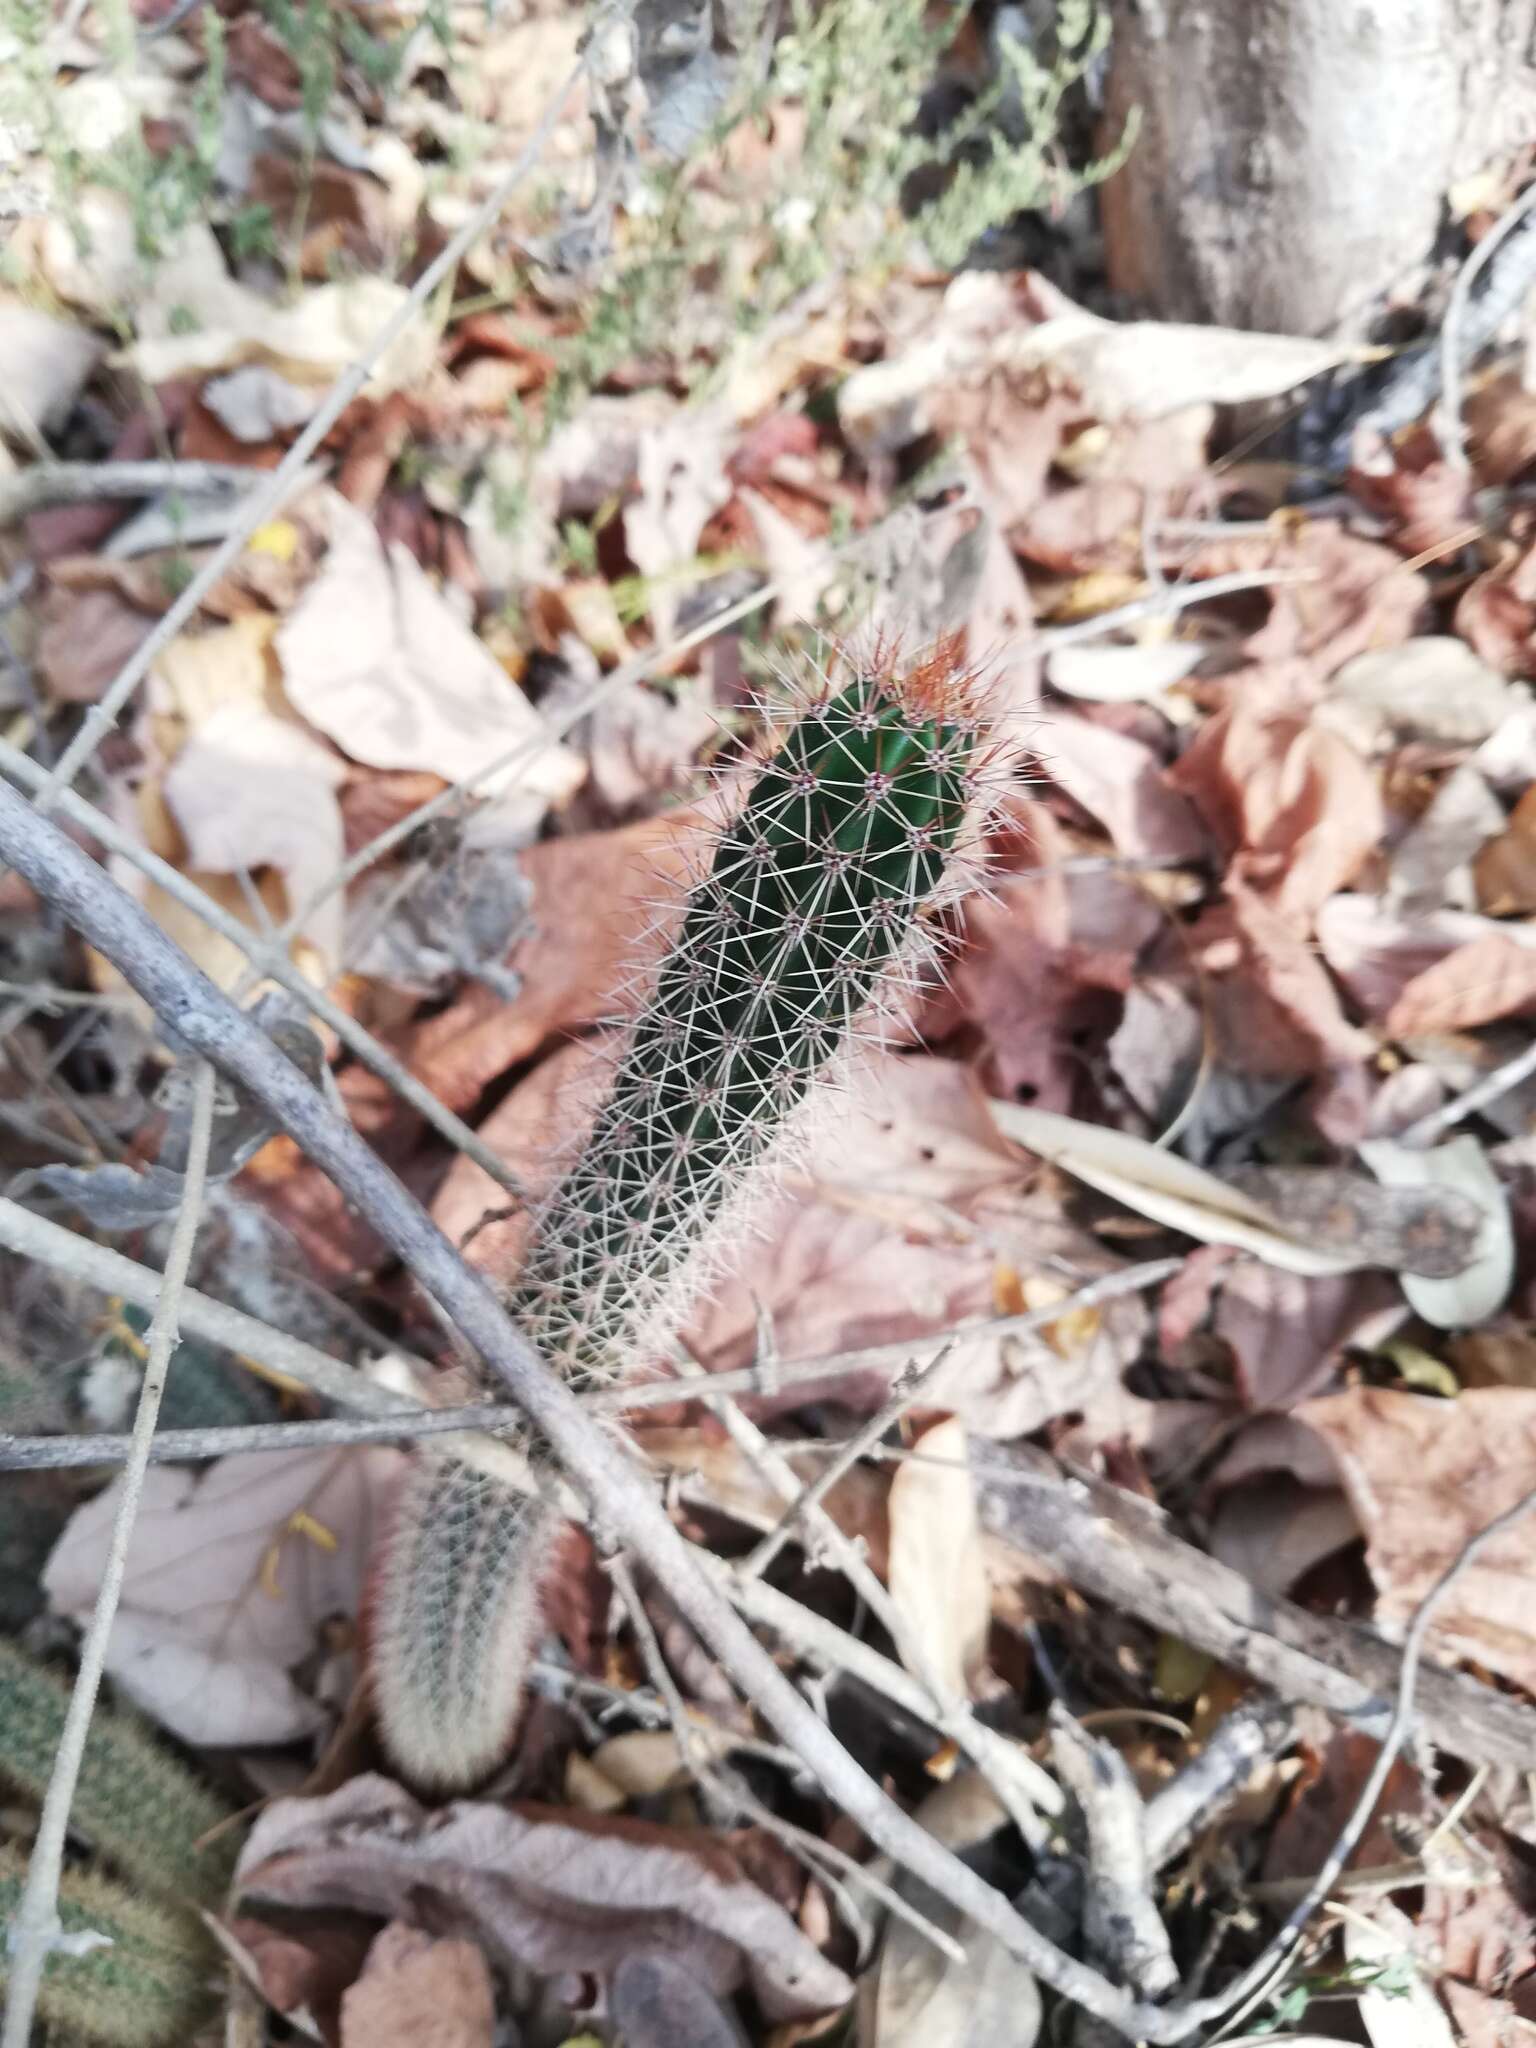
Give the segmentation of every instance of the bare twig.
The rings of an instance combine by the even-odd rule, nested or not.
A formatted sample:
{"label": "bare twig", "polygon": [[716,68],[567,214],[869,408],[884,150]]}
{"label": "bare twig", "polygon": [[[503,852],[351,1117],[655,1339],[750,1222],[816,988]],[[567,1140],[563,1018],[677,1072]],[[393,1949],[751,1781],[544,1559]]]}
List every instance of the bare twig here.
{"label": "bare twig", "polygon": [[1270,1693],[1242,1703],[1225,1716],[1199,1753],[1148,1802],[1146,1813],[1146,1842],[1154,1867],[1161,1868],[1178,1855],[1243,1790],[1260,1761],[1278,1756],[1293,1738],[1296,1725],[1296,1708]]}
{"label": "bare twig", "polygon": [[643,1475],[562,1382],[546,1370],[493,1294],[379,1159],[298,1070],[61,831],[0,784],[0,854],[125,975],[176,1036],[243,1086],[326,1172],[433,1296],[511,1394],[603,1521],[635,1553],[735,1682],[865,1835],[998,1939],[1048,1986],[1124,2033],[1166,2043],[1179,2019],[1134,1997],[1055,1947],[996,1891],[893,1804],[862,1771],[736,1615],[702,1559],[676,1531]]}
{"label": "bare twig", "polygon": [[[814,1500],[786,1457],[733,1402],[716,1392],[716,1376],[709,1376],[700,1396],[783,1501],[797,1506],[815,1540],[886,1630],[929,1702],[923,1717],[971,1758],[989,1782],[1026,1843],[1036,1849],[1043,1847],[1044,1835],[1038,1813],[1056,1811],[1061,1801],[1053,1780],[1015,1744],[976,1720],[965,1701],[947,1698],[921,1640],[910,1627],[860,1549],[836,1524],[821,1504],[825,1489]],[[701,1369],[693,1365],[692,1372],[704,1379]]]}
{"label": "bare twig", "polygon": [[794,1534],[807,1511],[819,1508],[834,1484],[887,1433],[941,1373],[953,1347],[947,1342],[924,1368],[911,1367],[899,1378],[894,1393],[878,1412],[859,1428],[812,1483],[799,1489],[778,1524],[755,1547],[737,1569],[743,1578],[759,1577]]}
{"label": "bare twig", "polygon": [[1255,1961],[1220,1996],[1221,2009],[1240,2005],[1256,1992],[1295,1948],[1317,1908],[1323,1903],[1363,1834],[1398,1755],[1414,1723],[1414,1696],[1426,1635],[1439,1603],[1488,1546],[1536,1508],[1536,1488],[1530,1490],[1470,1538],[1419,1604],[1404,1638],[1395,1703],[1378,1755],[1348,1819],[1307,1890]]}
{"label": "bare twig", "polygon": [[[1287,1699],[1321,1706],[1376,1735],[1386,1727],[1401,1677],[1402,1653],[1371,1631],[1264,1594],[1233,1570],[1174,1536],[1159,1513],[1142,1500],[1088,1474],[1066,1472],[1041,1452],[972,1438],[969,1451],[983,1527],[1033,1560],[1049,1565],[1077,1588],[1242,1670]],[[1436,1746],[1470,1761],[1511,1764],[1523,1772],[1536,1752],[1536,1712],[1513,1698],[1435,1666],[1420,1672],[1415,1693],[1417,1721]]]}
{"label": "bare twig", "polygon": [[90,463],[47,462],[35,464],[0,479],[0,527],[47,506],[91,502],[106,499],[138,499],[168,491],[194,496],[233,499],[257,485],[266,473],[249,466],[195,461],[149,460]]}
{"label": "bare twig", "polygon": [[[383,1387],[351,1367],[308,1344],[188,1287],[179,1306],[180,1326],[187,1334],[230,1350],[365,1415],[400,1416],[408,1420],[417,1405],[406,1394]],[[156,1310],[164,1289],[163,1276],[108,1247],[104,1247],[30,1211],[8,1198],[0,1198],[0,1245],[142,1308]],[[102,1451],[87,1462],[113,1462],[105,1447],[112,1439],[101,1438]],[[203,1437],[205,1432],[186,1432],[191,1437]],[[38,1465],[54,1462],[41,1456]]]}
{"label": "bare twig", "polygon": [[1059,1773],[1075,1797],[1086,1834],[1084,1936],[1093,1958],[1147,1997],[1164,1998],[1179,1981],[1170,1941],[1152,1892],[1154,1870],[1146,1838],[1146,1811],[1128,1765],[1113,1745],[1092,1735],[1057,1703],[1051,1711],[1051,1751]]}
{"label": "bare twig", "polygon": [[126,1570],[127,1558],[171,1355],[177,1344],[179,1308],[198,1230],[213,1123],[216,1077],[210,1064],[199,1062],[194,1079],[183,1191],[169,1247],[164,1283],[148,1334],[146,1363],[135,1416],[133,1449],[124,1469],[108,1552],[50,1776],[24,1886],[10,1932],[11,1968],[1,2048],[27,2048],[45,1964],[59,1930],[58,1891],[69,1815]]}
{"label": "bare twig", "polygon": [[[1500,248],[1536,205],[1536,182],[1531,183],[1476,246],[1458,274],[1450,295],[1442,330],[1440,358],[1442,395],[1436,421],[1441,450],[1449,467],[1463,474],[1469,473],[1462,408],[1462,370],[1477,349],[1463,342],[1463,327],[1474,283]],[[1503,293],[1496,294],[1490,285],[1479,339],[1487,340],[1504,314],[1514,309]],[[1536,236],[1532,237],[1525,252],[1521,296],[1536,272]]]}
{"label": "bare twig", "polygon": [[1251,589],[1314,580],[1314,571],[1277,569],[1229,572],[1189,583],[1161,586],[1148,594],[1074,625],[1043,628],[1036,636],[1036,645],[1048,652],[1096,639],[1122,628],[1151,619],[1173,615],[1196,604]]}
{"label": "bare twig", "polygon": [[1446,1131],[1474,1115],[1536,1074],[1536,1041],[1523,1051],[1484,1076],[1460,1095],[1417,1120],[1400,1134],[1398,1142],[1411,1147],[1427,1147]]}
{"label": "bare twig", "polygon": [[203,600],[238,559],[250,537],[281,505],[295,480],[363,386],[371,372],[469,250],[486,233],[539,158],[587,66],[583,56],[550,100],[533,134],[486,197],[415,280],[403,302],[335,382],[283,458],[242,506],[239,519],[129,658],[88,715],[36,797],[39,810],[46,816],[110,732],[122,710],[157,658],[193,618]]}
{"label": "bare twig", "polygon": [[667,1663],[654,1628],[626,1559],[617,1552],[605,1559],[606,1570],[629,1617],[649,1680],[665,1706],[682,1769],[691,1776],[704,1777],[708,1767],[698,1749],[688,1710]]}
{"label": "bare twig", "polygon": [[[349,1049],[458,1150],[466,1155],[509,1193],[520,1198],[523,1191],[502,1160],[342,1007],[302,975],[276,937],[266,938],[232,916],[174,868],[123,831],[105,814],[68,789],[59,791],[55,806],[82,825],[103,845],[124,858],[241,951],[257,970],[285,988],[326,1024]],[[0,771],[40,794],[48,786],[48,773],[6,742],[0,739]]]}

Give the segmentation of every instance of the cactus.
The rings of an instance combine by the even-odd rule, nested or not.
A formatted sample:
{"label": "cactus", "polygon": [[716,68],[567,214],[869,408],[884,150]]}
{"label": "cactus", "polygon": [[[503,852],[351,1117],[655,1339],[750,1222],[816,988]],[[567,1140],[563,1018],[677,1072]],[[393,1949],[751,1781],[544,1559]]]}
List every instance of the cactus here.
{"label": "cactus", "polygon": [[[967,679],[946,647],[930,662],[901,671],[884,662],[808,705],[764,764],[689,895],[682,923],[632,1030],[611,1091],[577,1160],[541,1207],[511,1308],[555,1367],[576,1384],[622,1379],[646,1361],[707,1280],[855,1036],[922,942],[922,912],[937,898],[973,794],[980,721]],[[384,1738],[410,1774],[437,1783],[464,1783],[471,1754],[483,1765],[511,1732],[537,1617],[533,1585],[548,1537],[548,1518],[510,1488],[476,1474],[437,1473],[413,1483],[402,1505],[375,1620],[375,1672]],[[450,1730],[466,1715],[476,1734],[462,1754]],[[449,1534],[433,1538],[447,1495]]]}
{"label": "cactus", "polygon": [[374,1613],[372,1671],[388,1744],[415,1779],[426,1785],[461,1786],[483,1775],[499,1758],[512,1731],[538,1626],[537,1582],[559,1519],[538,1499],[450,1458],[429,1451],[418,1458],[401,1490]]}
{"label": "cactus", "polygon": [[[166,2048],[166,2044],[189,2041],[213,2009],[218,1953],[195,1918],[134,1894],[102,1874],[70,1868],[60,1883],[59,1917],[66,1936],[98,1935],[102,1943],[48,1958],[37,2003],[51,2040],[84,2039],[118,2048]],[[20,1904],[27,1859],[14,1846],[0,1846],[0,1926],[9,1924]],[[7,1964],[0,1946],[0,1993],[5,1987]]]}
{"label": "cactus", "polygon": [[[226,1826],[231,1810],[127,1713],[101,1706],[93,1716],[71,1812],[71,1826],[126,1877],[163,1896],[216,1903],[227,1886],[237,1846],[235,1830]],[[0,1777],[41,1802],[58,1747],[68,1701],[68,1688],[11,1642],[0,1637]],[[213,1840],[199,1848],[199,1839],[217,1830]]]}

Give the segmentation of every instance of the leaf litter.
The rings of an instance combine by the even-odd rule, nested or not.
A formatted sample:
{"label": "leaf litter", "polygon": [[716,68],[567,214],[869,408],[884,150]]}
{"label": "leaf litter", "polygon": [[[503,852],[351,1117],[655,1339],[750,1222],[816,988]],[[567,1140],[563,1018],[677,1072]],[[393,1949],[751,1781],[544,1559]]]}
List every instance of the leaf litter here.
{"label": "leaf litter", "polygon": [[[16,733],[57,750],[233,516],[184,465],[270,471],[363,343],[396,313],[403,329],[322,445],[316,467],[167,648],[101,759],[94,795],[122,832],[288,956],[503,1159],[534,1198],[590,1119],[634,982],[680,903],[699,806],[752,739],[777,667],[885,624],[920,639],[958,628],[1029,753],[990,827],[987,886],[949,911],[948,953],[763,1208],[758,1238],[679,1334],[706,1372],[758,1371],[742,1407],[806,1485],[915,1362],[945,1357],[931,1392],[822,1503],[887,1588],[913,1668],[1075,1782],[1065,1831],[1030,1844],[996,1817],[962,1848],[1062,1940],[1093,1930],[1107,1819],[1048,1738],[1052,1697],[1098,1727],[1135,1806],[1199,1760],[1251,1678],[1082,1593],[977,1525],[974,1461],[1027,1436],[1149,1501],[1253,1590],[1400,1640],[1420,1601],[1486,1521],[1536,1485],[1531,1094],[1519,1077],[1453,1122],[1456,1096],[1520,1056],[1536,997],[1536,548],[1513,498],[1468,542],[1466,485],[1404,445],[1318,505],[1278,463],[1234,460],[1234,414],[1338,367],[1350,351],[1306,339],[1105,319],[1081,253],[1020,272],[899,262],[869,290],[838,277],[764,334],[727,346],[715,295],[769,262],[771,238],[743,243],[739,280],[702,265],[661,330],[592,344],[605,262],[647,215],[640,178],[713,119],[739,53],[730,22],[572,97],[548,161],[598,195],[581,219],[529,186],[427,306],[408,304],[410,280],[529,136],[578,49],[567,13],[452,8],[296,52],[279,10],[235,6],[212,34],[180,18],[119,76],[85,22],[49,44],[67,126],[212,182],[153,222],[99,163],[69,204],[8,209],[0,339],[0,494],[62,459],[165,468],[138,496],[40,504],[0,529],[0,682]],[[486,2048],[513,2026],[604,2043],[794,2041],[839,2010],[873,2048],[1051,2025],[1032,1975],[867,1846],[740,1708],[656,1586],[641,1591],[697,1739],[686,1770],[640,1639],[589,1559],[561,1585],[532,1702],[477,1797],[435,1809],[380,1773],[366,1686],[373,1579],[404,1453],[381,1446],[242,1452],[151,1470],[106,1665],[113,1687],[225,1786],[262,1800],[222,1932],[257,2000],[332,2041]],[[181,1190],[185,1132],[154,1084],[177,1048],[104,963],[9,897],[1,925],[19,1092],[0,1103],[9,1191],[157,1263]],[[1334,1963],[1371,2039],[1499,2040],[1536,2016],[1536,1936],[1518,1794],[1485,1792],[1463,1823],[1459,1764],[1417,1756],[1372,1855],[1401,1849],[1403,1906],[1356,1905]],[[313,1167],[238,1101],[220,1122],[199,1280],[370,1362],[409,1347],[433,1402],[473,1397],[453,1343]],[[1167,1871],[1144,1871],[1132,1910],[1163,1910],[1181,1965],[1295,1872],[1265,1846],[1327,1837],[1365,1766],[1319,1721]],[[516,1274],[529,1214],[318,1026],[282,1040],[492,1279]],[[686,1533],[738,1561],[786,1508],[760,1457],[680,1380],[670,1405],[628,1418]],[[1536,1694],[1536,1521],[1516,1524],[1457,1579],[1429,1626],[1428,1653],[1510,1700]],[[104,1379],[80,1374],[79,1294],[8,1255],[0,1429],[102,1427]],[[944,1728],[780,1637],[846,1743],[920,1818],[979,1781]],[[38,1558],[55,1651],[95,1600],[118,1484],[7,1475],[0,1554]],[[807,1521],[772,1568],[812,1621],[902,1661]],[[1532,460],[1530,393],[1500,373],[1467,403],[1478,491],[1521,487]],[[222,986],[252,992],[245,959],[163,884],[113,855],[112,872]],[[715,156],[700,190],[723,207],[737,171],[792,182],[806,138],[784,101]],[[253,1361],[181,1347],[176,1370],[207,1427],[247,1414]],[[343,862],[426,804],[435,812],[339,886]],[[674,655],[667,644],[748,596],[761,611]],[[217,62],[226,91],[201,143],[192,93]],[[894,1886],[904,1919],[806,1835]],[[285,1384],[259,1412],[309,1417],[320,1404]],[[1140,1263],[1158,1278],[1094,1296]]]}

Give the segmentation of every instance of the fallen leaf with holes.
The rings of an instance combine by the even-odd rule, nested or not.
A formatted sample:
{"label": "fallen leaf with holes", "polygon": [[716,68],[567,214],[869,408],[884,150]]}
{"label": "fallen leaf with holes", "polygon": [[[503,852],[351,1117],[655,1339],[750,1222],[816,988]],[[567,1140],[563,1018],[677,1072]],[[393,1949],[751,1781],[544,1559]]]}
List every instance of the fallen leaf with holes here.
{"label": "fallen leaf with holes", "polygon": [[392,1921],[373,1942],[360,1975],[342,1996],[340,2008],[340,2048],[491,2048],[496,2035],[494,1987],[485,1957],[473,1941],[461,1938],[436,1939],[401,1921]]}
{"label": "fallen leaf with holes", "polygon": [[853,1990],[846,1976],[819,1953],[781,1906],[749,1880],[726,1839],[702,1829],[671,1828],[638,1819],[465,1801],[428,1811],[385,1778],[363,1774],[326,1798],[280,1800],[262,1813],[241,1856],[236,1882],[249,1898],[289,1906],[339,1905],[374,1914],[430,1916],[434,1929],[463,1932],[499,1958],[546,1974],[573,1969],[608,1974],[629,1954],[657,1948],[687,1963],[698,1980],[719,1996],[747,1983],[770,2018],[804,2017],[844,2005]]}
{"label": "fallen leaf with holes", "polygon": [[[1363,1386],[1304,1404],[1294,1412],[1329,1448],[1366,1541],[1368,1564],[1377,1587],[1376,1621],[1400,1630],[1471,1538],[1536,1486],[1536,1392],[1506,1387],[1463,1391],[1454,1401]],[[1536,1688],[1536,1614],[1529,1593],[1536,1566],[1535,1509],[1489,1545],[1440,1600],[1429,1628],[1429,1645],[1442,1658],[1466,1658],[1528,1689]]]}
{"label": "fallen leaf with holes", "polygon": [[965,1700],[985,1663],[990,1603],[984,1554],[967,1454],[965,1424],[954,1416],[927,1429],[910,1444],[911,1457],[898,1465],[891,1482],[888,1508],[890,1529],[888,1575],[891,1598],[922,1658],[916,1676],[929,1668],[950,1699]]}
{"label": "fallen leaf with holes", "polygon": [[500,756],[519,747],[518,759],[480,787],[497,792],[504,807],[517,804],[530,837],[548,809],[578,787],[584,771],[578,757],[550,736],[541,717],[486,647],[462,621],[402,544],[386,549],[371,521],[332,491],[324,497],[322,517],[331,545],[319,572],[274,638],[286,694],[297,710],[354,760],[378,769],[430,771],[452,781],[477,779]]}
{"label": "fallen leaf with holes", "polygon": [[[291,1673],[314,1652],[324,1623],[356,1617],[368,1564],[404,1455],[382,1447],[227,1456],[201,1473],[181,1467],[151,1466],[128,1555],[122,1602],[108,1643],[106,1671],[140,1707],[184,1742],[218,1746],[284,1743],[324,1725],[324,1710],[300,1690]],[[122,1483],[117,1480],[76,1511],[45,1567],[43,1582],[55,1611],[82,1624],[90,1617],[100,1586]]]}

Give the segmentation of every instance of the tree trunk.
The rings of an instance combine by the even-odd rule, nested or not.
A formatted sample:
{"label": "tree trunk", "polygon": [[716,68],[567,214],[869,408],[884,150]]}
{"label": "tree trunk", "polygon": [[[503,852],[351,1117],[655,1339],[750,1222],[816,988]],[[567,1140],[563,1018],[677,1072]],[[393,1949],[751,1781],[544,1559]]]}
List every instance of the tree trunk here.
{"label": "tree trunk", "polygon": [[1109,132],[1116,135],[1131,109],[1140,109],[1140,134],[1126,166],[1103,190],[1110,283],[1161,317],[1311,335],[1361,336],[1388,298],[1411,299],[1433,248],[1450,185],[1536,138],[1536,0],[1117,0],[1108,97]]}

